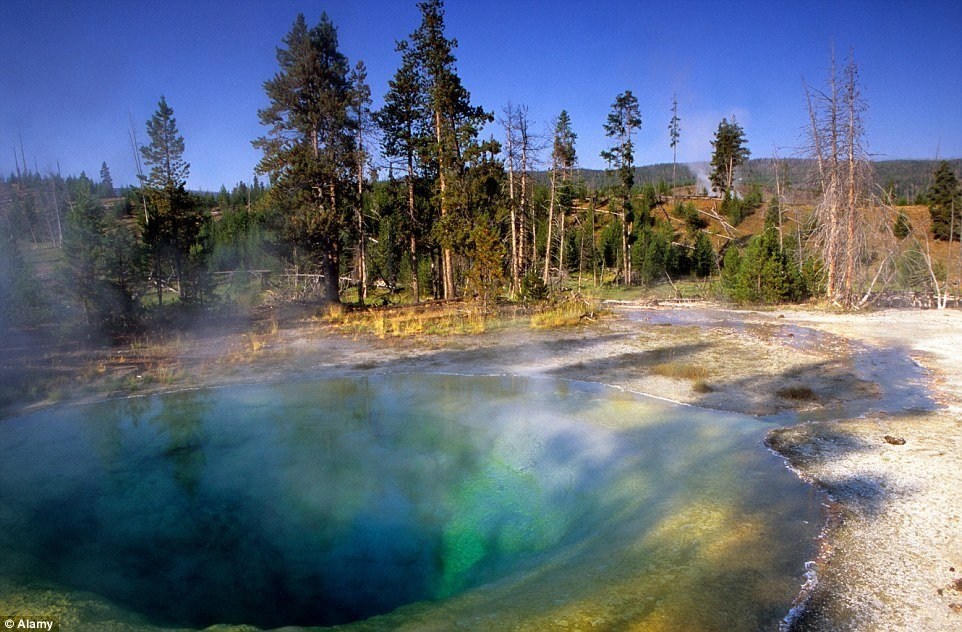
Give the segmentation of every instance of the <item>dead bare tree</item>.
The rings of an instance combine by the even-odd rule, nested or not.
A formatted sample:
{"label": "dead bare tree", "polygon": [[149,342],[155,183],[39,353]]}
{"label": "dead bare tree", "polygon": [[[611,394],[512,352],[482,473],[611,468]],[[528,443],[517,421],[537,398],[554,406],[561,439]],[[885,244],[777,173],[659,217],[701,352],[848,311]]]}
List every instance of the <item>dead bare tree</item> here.
{"label": "dead bare tree", "polygon": [[777,227],[779,238],[779,249],[784,250],[783,212],[784,199],[782,193],[778,160],[778,153],[777,148],[773,142],[772,155],[772,167],[776,189],[776,197],[778,209],[777,223]]}
{"label": "dead bare tree", "polygon": [[503,109],[504,118],[499,121],[503,126],[505,130],[506,163],[508,171],[510,218],[511,260],[511,293],[514,297],[520,290],[520,258],[519,254],[517,210],[515,190],[515,169],[518,161],[517,150],[518,134],[516,129],[518,113],[518,108],[510,102]]}
{"label": "dead bare tree", "polygon": [[[862,302],[861,294],[872,277],[866,274],[867,264],[876,260],[868,250],[869,243],[878,244],[877,238],[885,233],[878,221],[869,221],[868,207],[880,207],[878,198],[870,194],[871,171],[869,157],[865,146],[863,116],[867,106],[861,94],[858,67],[851,54],[841,74],[837,69],[833,52],[828,82],[823,90],[804,84],[810,123],[808,152],[816,164],[816,184],[820,193],[815,208],[816,228],[810,241],[823,262],[827,297],[834,303],[845,308],[857,308]],[[879,214],[872,213],[872,218],[876,220]]]}
{"label": "dead bare tree", "polygon": [[[543,148],[540,138],[531,132],[531,122],[528,116],[528,106],[509,103],[502,109],[503,115],[500,121],[505,130],[506,163],[508,167],[511,229],[511,264],[512,294],[516,295],[520,290],[520,278],[531,267],[536,265],[536,224],[530,202],[530,176],[537,163],[537,154]],[[529,232],[531,240],[528,244]]]}
{"label": "dead bare tree", "polygon": [[576,154],[574,144],[576,136],[571,127],[571,122],[567,111],[563,110],[554,122],[554,127],[551,157],[549,213],[546,228],[546,239],[543,278],[545,285],[549,283],[552,243],[552,230],[555,219],[555,209],[559,209],[560,236],[558,265],[559,277],[564,269],[563,255],[564,249],[565,206],[570,204],[569,196],[565,195],[564,204],[557,204],[558,199],[559,177],[566,186],[569,182],[576,158]]}
{"label": "dead bare tree", "polygon": [[137,139],[136,133],[131,113],[128,110],[129,128],[128,133],[130,145],[134,156],[134,160],[139,184],[139,190],[144,212],[145,225],[149,224],[149,218],[148,209],[144,187],[145,178],[139,149],[140,145]]}

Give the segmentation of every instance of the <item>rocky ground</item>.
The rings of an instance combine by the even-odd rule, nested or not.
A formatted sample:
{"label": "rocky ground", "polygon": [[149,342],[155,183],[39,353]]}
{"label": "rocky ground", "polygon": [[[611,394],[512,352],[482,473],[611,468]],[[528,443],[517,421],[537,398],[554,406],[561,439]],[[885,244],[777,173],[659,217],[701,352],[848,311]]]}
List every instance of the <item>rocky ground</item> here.
{"label": "rocky ground", "polygon": [[810,422],[771,433],[769,443],[788,458],[800,475],[827,490],[836,503],[836,518],[826,537],[817,572],[819,577],[805,612],[799,616],[792,630],[962,630],[962,386],[962,314],[955,312],[887,311],[873,314],[849,316],[802,313],[787,314],[792,322],[867,342],[867,349],[891,350],[912,359],[925,369],[924,385],[928,387],[931,403],[892,400],[878,412],[872,410],[856,418]]}

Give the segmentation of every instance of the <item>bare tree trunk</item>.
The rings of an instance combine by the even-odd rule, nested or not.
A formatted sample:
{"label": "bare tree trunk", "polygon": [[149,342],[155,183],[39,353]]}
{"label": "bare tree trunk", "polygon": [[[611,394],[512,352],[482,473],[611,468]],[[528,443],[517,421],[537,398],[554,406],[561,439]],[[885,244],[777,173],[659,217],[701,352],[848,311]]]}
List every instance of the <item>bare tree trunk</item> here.
{"label": "bare tree trunk", "polygon": [[626,288],[630,285],[631,281],[630,259],[628,245],[629,229],[627,219],[627,210],[626,205],[630,202],[627,196],[623,202],[623,206],[620,215],[622,226],[622,258],[623,256],[622,268],[623,282]]}
{"label": "bare tree trunk", "polygon": [[416,207],[413,174],[413,155],[409,153],[407,158],[408,162],[407,188],[408,190],[408,212],[411,222],[410,245],[410,249],[409,253],[412,272],[412,289],[415,303],[419,302],[420,298],[419,285],[419,269],[416,232]]}
{"label": "bare tree trunk", "polygon": [[856,257],[859,251],[856,231],[859,214],[859,203],[857,187],[858,167],[856,152],[858,140],[857,123],[857,90],[854,79],[852,66],[848,65],[845,92],[846,107],[848,111],[848,127],[846,136],[847,154],[847,170],[848,180],[846,212],[847,236],[845,247],[845,290],[843,299],[846,305],[851,305],[853,297],[853,287],[856,271]]}
{"label": "bare tree trunk", "polygon": [[[435,130],[438,153],[439,167],[440,211],[440,217],[445,217],[448,211],[447,190],[447,165],[444,159],[444,151],[442,141],[442,125],[440,111],[435,111]],[[454,298],[455,292],[453,269],[453,254],[449,246],[443,246],[441,258],[441,272],[443,292],[443,298],[448,299]]]}
{"label": "bare tree trunk", "polygon": [[726,195],[730,194],[732,190],[733,185],[734,155],[729,156],[729,162],[727,172],[727,182]]}
{"label": "bare tree trunk", "polygon": [[543,281],[547,285],[549,280],[551,243],[552,235],[552,226],[554,218],[554,210],[556,198],[557,162],[552,165],[550,198],[549,207],[549,213],[547,227]]}
{"label": "bare tree trunk", "polygon": [[676,148],[677,147],[673,146],[673,160],[672,183],[672,198],[674,198],[674,191],[676,179]]}
{"label": "bare tree trunk", "polygon": [[560,240],[558,250],[558,264],[559,278],[564,278],[564,261],[565,239],[565,210],[563,206],[559,211],[559,219],[560,225],[559,236]]}
{"label": "bare tree trunk", "polygon": [[[962,298],[962,235],[959,238],[959,294],[955,302],[957,308],[959,304],[959,299]],[[952,213],[955,214],[955,200],[952,200]]]}
{"label": "bare tree trunk", "polygon": [[340,303],[339,270],[339,258],[337,252],[331,249],[324,254],[322,265],[323,266],[325,293],[326,300],[331,303]]}
{"label": "bare tree trunk", "polygon": [[[958,278],[959,282],[958,289],[958,294],[956,302],[956,305],[959,306],[959,300],[962,299],[962,236],[959,237],[959,255]],[[955,213],[955,199],[952,199],[951,204],[953,218]],[[951,239],[949,243],[951,244]]]}
{"label": "bare tree trunk", "polygon": [[21,159],[23,163],[23,172],[25,176],[29,176],[29,172],[25,158],[24,146],[23,145],[22,133],[18,132],[19,142],[20,143]]}
{"label": "bare tree trunk", "polygon": [[149,224],[148,206],[144,192],[144,179],[142,163],[140,157],[140,153],[138,149],[138,143],[135,129],[132,118],[129,112],[128,113],[130,127],[129,134],[129,138],[134,156],[136,169],[140,186],[141,201],[143,206],[145,221],[145,225]]}
{"label": "bare tree trunk", "polygon": [[367,296],[366,240],[366,233],[364,224],[363,209],[364,162],[363,135],[363,123],[359,115],[359,120],[356,138],[358,155],[357,166],[357,198],[355,202],[355,212],[358,231],[358,252],[359,264],[358,268],[359,282],[358,302],[360,306],[364,306]]}
{"label": "bare tree trunk", "polygon": [[[336,303],[340,303],[340,288],[339,284],[340,262],[339,253],[335,244],[328,245],[328,246],[323,258],[323,267],[325,283],[325,294],[327,302]],[[328,191],[329,201],[332,210],[337,208],[337,192],[334,182],[328,184]]]}
{"label": "bare tree trunk", "polygon": [[522,229],[521,236],[522,242],[520,250],[520,255],[522,262],[526,255],[526,249],[522,243],[525,238],[523,229],[525,220],[530,218],[532,230],[531,255],[531,264],[534,265],[536,256],[536,242],[534,238],[535,224],[533,215],[529,213],[527,194],[528,156],[528,139],[527,122],[526,117],[523,115],[519,117],[519,132],[521,136],[521,144],[520,205],[519,209],[522,220]]}
{"label": "bare tree trunk", "polygon": [[515,146],[514,148],[516,129],[515,131],[516,117],[514,107],[509,103],[505,110],[506,118],[504,122],[506,140],[509,194],[511,254],[511,277],[512,281],[511,292],[512,298],[520,293],[520,269],[517,224],[517,210],[515,204]]}
{"label": "bare tree trunk", "polygon": [[782,197],[779,174],[777,150],[773,145],[772,163],[776,186],[776,196],[778,212],[778,223],[779,245],[780,252],[784,250],[783,228],[782,217]]}
{"label": "bare tree trunk", "polygon": [[52,177],[52,189],[55,212],[57,221],[58,235],[57,246],[61,248],[63,236],[61,219],[59,206],[59,202],[57,194],[57,186],[62,179],[59,161],[57,161],[58,173],[58,177],[55,181]]}

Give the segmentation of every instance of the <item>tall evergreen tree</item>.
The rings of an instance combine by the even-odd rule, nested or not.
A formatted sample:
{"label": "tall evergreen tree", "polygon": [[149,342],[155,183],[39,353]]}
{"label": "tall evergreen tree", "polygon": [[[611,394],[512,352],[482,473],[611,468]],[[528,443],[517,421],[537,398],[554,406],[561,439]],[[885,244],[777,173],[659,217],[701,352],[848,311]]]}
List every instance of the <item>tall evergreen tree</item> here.
{"label": "tall evergreen tree", "polygon": [[770,226],[750,239],[743,253],[733,244],[726,251],[722,273],[723,286],[732,300],[741,303],[763,303],[772,304],[801,301],[808,296],[808,289],[804,278],[790,256],[780,247],[776,228]]}
{"label": "tall evergreen tree", "polygon": [[407,41],[397,43],[397,51],[401,53],[401,64],[390,81],[388,93],[384,96],[384,104],[375,117],[381,133],[382,150],[393,168],[394,161],[399,161],[405,176],[407,211],[403,227],[412,275],[411,288],[415,303],[421,299],[418,276],[419,260],[425,229],[425,223],[420,216],[416,199],[416,183],[425,169],[422,160],[424,150],[430,141],[431,122],[423,76],[413,50]]}
{"label": "tall evergreen tree", "polygon": [[410,38],[416,59],[422,70],[433,127],[433,150],[437,161],[439,218],[435,228],[441,248],[441,272],[444,298],[453,298],[457,293],[455,282],[454,255],[456,243],[464,236],[466,205],[464,174],[465,156],[484,124],[493,120],[493,116],[480,107],[471,105],[470,96],[457,73],[454,52],[458,42],[445,36],[443,0],[425,0],[417,4],[422,14],[422,22]]}
{"label": "tall evergreen tree", "polygon": [[750,152],[745,145],[746,141],[743,130],[733,118],[730,123],[725,117],[719,124],[712,142],[713,150],[710,178],[713,188],[723,194],[727,198],[732,190],[734,175],[735,170],[749,159]]}
{"label": "tall evergreen tree", "polygon": [[634,181],[634,162],[632,134],[641,127],[642,122],[637,98],[628,90],[617,96],[604,126],[606,136],[613,139],[615,143],[610,149],[601,152],[601,157],[618,172],[622,202],[620,216],[622,227],[622,271],[623,281],[626,286],[631,283],[631,263],[629,251],[634,219],[631,201],[631,194]]}
{"label": "tall evergreen tree", "polygon": [[129,329],[135,322],[138,290],[143,280],[141,246],[128,226],[109,217],[92,181],[84,176],[72,183],[70,194],[73,200],[70,211],[66,216],[63,245],[64,259],[59,273],[65,293],[80,306],[85,325],[106,332],[113,332]]}
{"label": "tall evergreen tree", "polygon": [[354,215],[356,235],[356,269],[359,281],[358,304],[363,305],[367,297],[367,256],[366,252],[367,230],[364,213],[365,193],[365,183],[364,170],[368,162],[368,157],[366,144],[368,135],[372,132],[371,90],[367,82],[367,71],[363,62],[359,60],[350,75],[351,91],[349,108],[355,127],[354,160],[355,164],[357,189],[354,201]]}
{"label": "tall evergreen tree", "polygon": [[147,132],[151,143],[140,148],[141,155],[150,172],[144,178],[144,183],[152,190],[170,190],[185,186],[189,173],[190,165],[183,160],[185,145],[183,137],[179,134],[173,109],[167,104],[165,97],[161,96],[156,112],[147,123]]}
{"label": "tall evergreen tree", "polygon": [[102,196],[107,197],[113,197],[114,193],[114,186],[110,172],[106,162],[103,161],[100,173],[101,178],[100,191]]}
{"label": "tall evergreen tree", "polygon": [[957,176],[947,161],[941,161],[934,174],[933,182],[927,194],[931,218],[933,236],[940,240],[950,240],[959,239],[962,234],[962,194]]}
{"label": "tall evergreen tree", "polygon": [[348,60],[338,49],[337,29],[324,13],[318,24],[309,29],[303,15],[299,14],[277,53],[280,71],[263,85],[271,104],[258,112],[261,123],[270,128],[267,135],[253,141],[253,145],[263,151],[264,155],[257,167],[258,172],[270,175],[272,185],[268,194],[274,206],[283,212],[286,232],[296,251],[311,265],[319,264],[323,272],[326,300],[339,303],[339,272],[342,249],[342,233],[348,228],[356,192],[357,156],[355,134],[358,125],[349,112],[352,95]]}
{"label": "tall evergreen tree", "polygon": [[678,116],[678,107],[677,96],[673,94],[672,109],[672,116],[669,123],[669,135],[670,141],[669,145],[672,149],[673,153],[672,178],[672,188],[674,188],[676,179],[677,148],[680,138],[680,123],[681,119]]}
{"label": "tall evergreen tree", "polygon": [[155,113],[147,123],[147,131],[150,143],[140,148],[141,155],[149,171],[141,180],[148,211],[143,219],[143,239],[148,248],[151,264],[151,275],[157,293],[158,301],[162,305],[165,280],[169,273],[176,279],[181,300],[187,302],[203,301],[208,288],[203,259],[205,252],[201,242],[202,230],[207,218],[203,210],[185,189],[190,165],[183,160],[184,140],[178,130],[173,110],[162,95]]}
{"label": "tall evergreen tree", "polygon": [[473,214],[465,230],[463,253],[466,259],[465,287],[467,291],[485,305],[497,295],[505,280],[506,251],[500,229],[508,214],[509,200],[506,194],[506,176],[503,163],[494,157],[500,152],[500,146],[494,139],[480,144],[468,153],[465,174],[467,205],[471,207]]}

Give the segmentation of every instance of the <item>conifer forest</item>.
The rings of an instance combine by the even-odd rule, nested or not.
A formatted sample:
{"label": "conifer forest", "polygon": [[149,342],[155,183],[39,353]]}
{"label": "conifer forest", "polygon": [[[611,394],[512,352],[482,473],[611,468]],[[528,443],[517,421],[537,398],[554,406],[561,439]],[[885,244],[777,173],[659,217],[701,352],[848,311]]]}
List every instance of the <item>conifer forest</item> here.
{"label": "conifer forest", "polygon": [[[443,0],[423,0],[417,29],[396,41],[396,71],[387,86],[370,86],[363,60],[348,59],[339,48],[337,26],[323,13],[315,22],[299,14],[277,47],[275,75],[261,78],[267,105],[256,113],[264,133],[248,140],[262,155],[253,178],[213,192],[189,190],[185,146],[192,142],[179,131],[176,105],[160,95],[150,120],[131,123],[130,141],[138,182],[117,186],[105,161],[96,174],[41,173],[29,164],[22,145],[14,148],[18,168],[0,181],[0,327],[44,326],[91,336],[125,336],[177,318],[177,314],[254,309],[275,301],[372,307],[440,300],[474,301],[483,309],[569,299],[589,293],[661,286],[742,304],[770,304],[816,300],[855,310],[893,292],[924,294],[939,306],[958,298],[962,272],[962,195],[958,179],[962,161],[874,161],[866,150],[865,101],[856,53],[833,60],[826,76],[807,89],[797,111],[807,130],[804,155],[752,157],[745,140],[750,133],[733,116],[720,119],[710,146],[711,162],[645,165],[635,143],[642,126],[668,126],[672,150],[685,134],[685,104],[675,98],[670,108],[659,108],[628,89],[611,96],[610,114],[595,127],[606,142],[605,171],[579,168],[579,140],[564,102],[551,121],[533,121],[522,103],[478,104],[459,72],[455,34],[446,26]],[[373,109],[373,93],[383,94],[383,106]]]}

